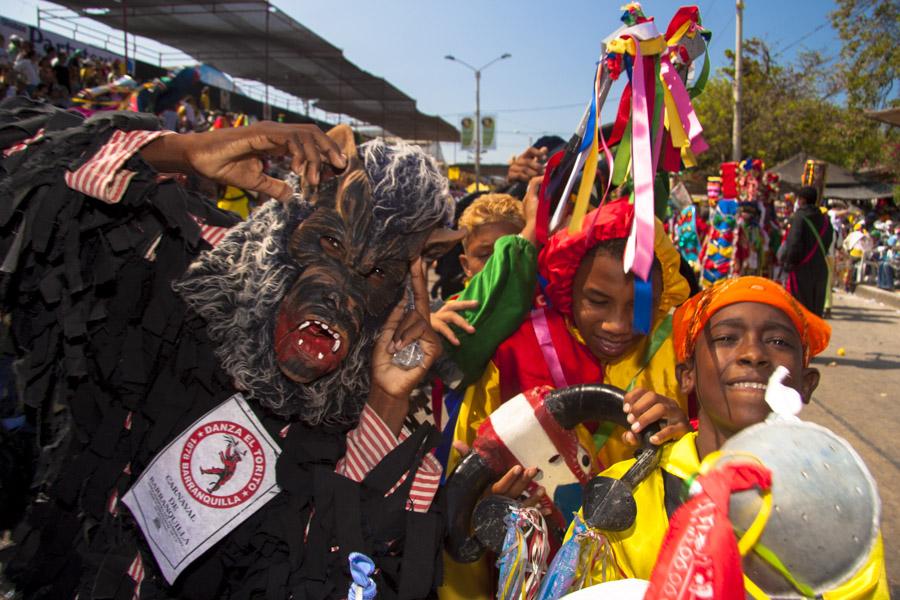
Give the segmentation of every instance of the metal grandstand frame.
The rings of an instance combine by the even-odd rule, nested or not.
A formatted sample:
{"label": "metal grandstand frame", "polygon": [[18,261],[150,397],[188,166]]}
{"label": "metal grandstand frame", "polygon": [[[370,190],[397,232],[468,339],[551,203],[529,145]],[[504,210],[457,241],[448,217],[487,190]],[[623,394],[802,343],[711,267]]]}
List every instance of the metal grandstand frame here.
{"label": "metal grandstand frame", "polygon": [[[39,23],[52,22],[58,27],[69,28],[92,44],[102,43],[105,48],[122,52],[125,56],[164,66],[192,60],[209,64],[228,74],[265,104],[279,104],[287,108],[308,103],[323,111],[373,125],[402,138],[416,140],[457,141],[458,131],[441,118],[420,113],[415,101],[384,79],[365,71],[347,59],[341,51],[266,0],[219,0],[212,2],[133,0],[59,0],[65,9],[39,9]],[[123,32],[120,39],[82,22],[83,17]],[[136,35],[173,49],[151,52],[137,42]]]}

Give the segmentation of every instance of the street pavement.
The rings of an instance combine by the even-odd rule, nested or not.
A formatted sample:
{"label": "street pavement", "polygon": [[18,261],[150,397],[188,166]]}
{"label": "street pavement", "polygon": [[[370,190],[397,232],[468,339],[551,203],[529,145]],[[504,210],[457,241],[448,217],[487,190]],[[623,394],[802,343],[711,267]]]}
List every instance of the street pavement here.
{"label": "street pavement", "polygon": [[[882,502],[882,522],[888,577],[892,585],[892,596],[900,598],[900,443],[900,403],[900,396],[900,311],[869,299],[837,292],[831,317],[832,336],[829,348],[812,362],[821,371],[821,381],[810,404],[800,415],[804,419],[821,424],[847,440],[861,455],[876,479]],[[840,544],[840,540],[832,540],[828,543]]]}

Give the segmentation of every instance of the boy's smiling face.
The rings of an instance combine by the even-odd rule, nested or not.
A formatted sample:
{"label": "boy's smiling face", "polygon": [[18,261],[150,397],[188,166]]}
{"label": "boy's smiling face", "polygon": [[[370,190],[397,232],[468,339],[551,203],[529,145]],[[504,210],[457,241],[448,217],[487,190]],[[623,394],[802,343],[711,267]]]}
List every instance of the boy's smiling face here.
{"label": "boy's smiling face", "polygon": [[[633,331],[634,295],[633,275],[624,273],[622,254],[613,255],[601,249],[585,256],[576,274],[572,288],[573,292],[572,310],[575,324],[593,355],[604,364],[616,362],[628,353],[645,337]],[[653,274],[653,313],[655,314],[662,290],[660,269],[654,265]]]}
{"label": "boy's smiling face", "polygon": [[749,426],[763,421],[770,411],[765,399],[766,383],[778,364],[786,367],[792,374],[785,383],[799,392],[806,403],[820,380],[818,370],[804,367],[801,338],[791,320],[781,311],[771,305],[752,302],[742,302],[723,307],[711,317],[696,343],[694,354],[685,364],[679,366],[679,377],[684,393],[696,391],[701,407],[701,425],[712,426],[725,438]]}

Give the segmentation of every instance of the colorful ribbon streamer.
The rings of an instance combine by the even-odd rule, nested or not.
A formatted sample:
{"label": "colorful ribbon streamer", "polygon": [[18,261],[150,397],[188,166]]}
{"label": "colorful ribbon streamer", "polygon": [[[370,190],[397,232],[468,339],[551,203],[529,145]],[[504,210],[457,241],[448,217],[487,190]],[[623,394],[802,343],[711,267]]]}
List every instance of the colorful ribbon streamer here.
{"label": "colorful ribbon streamer", "polygon": [[546,524],[539,510],[531,507],[517,507],[511,509],[504,519],[507,529],[502,550],[498,559],[499,579],[496,600],[534,600],[538,592],[538,586],[545,572],[550,549]]}

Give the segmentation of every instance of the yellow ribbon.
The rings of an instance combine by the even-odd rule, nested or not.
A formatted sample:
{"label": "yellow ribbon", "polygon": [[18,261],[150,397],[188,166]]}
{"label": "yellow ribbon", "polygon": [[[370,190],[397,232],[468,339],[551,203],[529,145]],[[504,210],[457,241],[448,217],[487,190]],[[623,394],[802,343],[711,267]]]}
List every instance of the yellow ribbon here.
{"label": "yellow ribbon", "polygon": [[[666,41],[660,34],[660,36],[647,40],[640,41],[640,48],[642,56],[661,54],[667,47]],[[635,55],[635,44],[633,38],[616,38],[608,43],[606,50],[613,53]]]}
{"label": "yellow ribbon", "polygon": [[584,168],[582,172],[582,180],[577,194],[572,216],[569,225],[569,233],[574,234],[580,231],[589,206],[589,201],[595,178],[599,154],[598,150],[597,135],[595,131],[593,139],[586,158]]}
{"label": "yellow ribbon", "polygon": [[672,37],[667,39],[666,42],[668,46],[672,46],[676,45],[687,32],[691,25],[693,25],[693,21],[687,20],[680,26],[672,36]]}
{"label": "yellow ribbon", "polygon": [[[598,140],[601,123],[599,114],[600,106],[595,102],[595,113],[594,117],[595,127],[591,144],[582,172],[582,180],[578,190],[572,215],[568,229],[570,234],[578,233],[581,229],[584,219],[589,207],[589,200],[596,176],[597,166],[599,158],[599,151]],[[602,68],[602,62],[597,71],[593,93],[596,97]]]}

